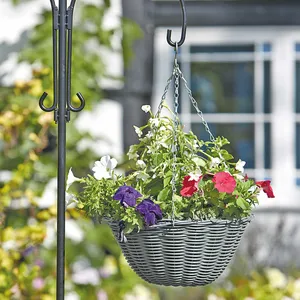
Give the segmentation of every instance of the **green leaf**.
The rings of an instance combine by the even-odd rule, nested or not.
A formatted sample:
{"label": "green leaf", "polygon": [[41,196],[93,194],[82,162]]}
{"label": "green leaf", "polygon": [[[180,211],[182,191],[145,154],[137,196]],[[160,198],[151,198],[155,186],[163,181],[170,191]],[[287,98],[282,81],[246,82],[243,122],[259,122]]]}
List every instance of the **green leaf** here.
{"label": "green leaf", "polygon": [[163,182],[161,178],[157,177],[157,178],[151,180],[145,187],[145,191],[147,194],[151,194],[152,196],[156,196],[163,188]]}
{"label": "green leaf", "polygon": [[248,202],[243,199],[242,197],[238,197],[236,202],[239,207],[243,209],[247,209],[249,206]]}
{"label": "green leaf", "polygon": [[164,183],[164,187],[168,186],[170,183],[172,179],[172,171],[170,170],[165,174]]}
{"label": "green leaf", "polygon": [[170,188],[164,188],[158,195],[157,200],[159,201],[163,201],[168,200],[168,199],[170,196]]}
{"label": "green leaf", "polygon": [[196,165],[204,167],[206,164],[205,160],[199,157],[196,157],[191,160],[193,161],[197,164]]}

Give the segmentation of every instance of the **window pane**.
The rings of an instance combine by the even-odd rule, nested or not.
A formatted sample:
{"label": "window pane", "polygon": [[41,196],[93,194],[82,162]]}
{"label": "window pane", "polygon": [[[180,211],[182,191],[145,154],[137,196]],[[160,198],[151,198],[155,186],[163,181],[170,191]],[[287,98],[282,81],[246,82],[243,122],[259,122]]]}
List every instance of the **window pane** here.
{"label": "window pane", "polygon": [[264,162],[266,170],[271,168],[271,124],[269,123],[265,123],[264,126],[264,132],[265,136],[264,145]]}
{"label": "window pane", "polygon": [[263,52],[268,53],[272,51],[272,47],[270,43],[264,43],[263,46]]}
{"label": "window pane", "polygon": [[295,46],[295,50],[296,52],[300,52],[300,43],[296,43]]}
{"label": "window pane", "polygon": [[190,52],[193,53],[245,53],[254,52],[254,46],[255,45],[252,44],[248,45],[210,45],[204,46],[206,45],[196,46],[191,46],[190,48]]}
{"label": "window pane", "polygon": [[254,113],[254,103],[253,99],[254,95],[254,66],[253,62],[201,62],[191,63],[191,88],[194,96],[197,101],[200,108],[204,113]]}
{"label": "window pane", "polygon": [[[254,124],[250,123],[227,124],[221,123],[214,123],[209,125],[210,129],[214,136],[223,136],[227,138],[230,142],[230,144],[226,146],[226,149],[234,156],[236,160],[241,159],[247,162],[246,167],[249,168],[254,168],[255,164],[254,153]],[[192,123],[192,130],[200,139],[205,140],[209,140],[209,135],[205,130],[203,124],[199,123]]]}
{"label": "window pane", "polygon": [[263,86],[264,90],[264,112],[267,113],[271,113],[271,101],[270,97],[271,83],[271,62],[269,61],[265,61],[264,64],[264,82]]}

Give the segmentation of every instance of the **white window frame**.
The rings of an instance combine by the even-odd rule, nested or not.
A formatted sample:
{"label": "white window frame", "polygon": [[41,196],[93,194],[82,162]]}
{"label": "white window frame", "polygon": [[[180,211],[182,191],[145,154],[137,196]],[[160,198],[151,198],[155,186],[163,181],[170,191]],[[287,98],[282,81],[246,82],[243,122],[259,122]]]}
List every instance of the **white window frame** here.
{"label": "white window frame", "polygon": [[[243,117],[255,119],[255,152],[256,168],[250,172],[257,180],[261,180],[265,177],[271,177],[274,191],[276,198],[261,201],[261,206],[271,206],[300,207],[300,188],[296,186],[296,176],[300,177],[300,171],[296,170],[295,136],[296,132],[296,120],[300,118],[300,114],[296,115],[294,102],[295,86],[295,63],[296,57],[295,46],[296,42],[300,42],[300,28],[291,26],[281,27],[270,26],[266,27],[257,26],[253,27],[188,27],[186,40],[181,49],[183,58],[189,55],[189,46],[194,45],[255,44],[270,43],[272,48],[270,53],[271,69],[271,113],[268,117],[263,113],[261,88],[256,88],[262,84],[262,57],[255,57],[255,92],[254,97],[255,113]],[[166,43],[166,33],[168,28],[158,28],[155,35],[154,62],[154,80],[152,105],[157,108],[167,80],[171,75],[173,62],[174,50]],[[271,127],[271,160],[272,170],[264,170],[264,162],[261,158],[262,143],[257,143],[257,140],[263,140],[263,121],[270,121]],[[172,33],[172,40],[180,39],[181,28],[175,27]],[[204,114],[205,119],[209,123],[216,119],[216,114]],[[182,114],[183,121],[191,121],[192,114]],[[232,115],[220,114],[218,118],[222,117],[225,122],[229,117],[232,123]],[[190,74],[189,70],[182,69],[188,83]],[[171,92],[166,99],[171,106],[172,101]],[[182,106],[183,111],[187,111],[184,107],[184,102]]]}

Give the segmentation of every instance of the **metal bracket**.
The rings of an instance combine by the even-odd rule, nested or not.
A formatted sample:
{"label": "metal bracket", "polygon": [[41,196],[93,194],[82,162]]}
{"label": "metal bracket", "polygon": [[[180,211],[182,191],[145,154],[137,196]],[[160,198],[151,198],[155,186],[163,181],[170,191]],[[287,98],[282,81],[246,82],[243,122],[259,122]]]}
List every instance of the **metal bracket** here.
{"label": "metal bracket", "polygon": [[68,30],[72,30],[73,24],[73,7],[70,6],[67,10],[66,15],[66,27]]}
{"label": "metal bracket", "polygon": [[[59,111],[60,110],[56,109],[54,111],[54,120],[57,125],[59,118]],[[67,109],[65,113],[65,118],[66,122],[70,122],[70,109]]]}
{"label": "metal bracket", "polygon": [[53,9],[53,28],[54,30],[58,30],[59,28],[59,14],[58,7],[55,6]]}

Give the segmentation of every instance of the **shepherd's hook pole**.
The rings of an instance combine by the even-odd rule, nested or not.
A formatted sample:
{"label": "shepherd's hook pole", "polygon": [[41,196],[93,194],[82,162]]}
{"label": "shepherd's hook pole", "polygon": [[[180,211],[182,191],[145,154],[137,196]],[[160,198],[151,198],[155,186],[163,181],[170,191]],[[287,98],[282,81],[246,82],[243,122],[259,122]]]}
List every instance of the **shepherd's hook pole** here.
{"label": "shepherd's hook pole", "polygon": [[[66,124],[70,119],[70,111],[78,112],[84,108],[85,102],[83,97],[79,92],[77,95],[80,101],[80,107],[74,107],[70,102],[71,78],[71,66],[72,44],[72,25],[73,11],[76,0],[72,0],[70,6],[67,8],[67,0],[59,0],[59,7],[56,6],[54,0],[50,0],[52,11],[53,29],[52,27],[53,41],[53,79],[54,83],[53,102],[51,106],[47,107],[44,103],[48,93],[43,93],[40,99],[39,104],[42,110],[49,112],[54,110],[54,119],[58,126],[58,161],[57,184],[57,258],[56,291],[56,299],[60,300],[64,300],[65,272],[65,192],[66,170]],[[58,52],[57,49],[57,32],[58,34]]]}

